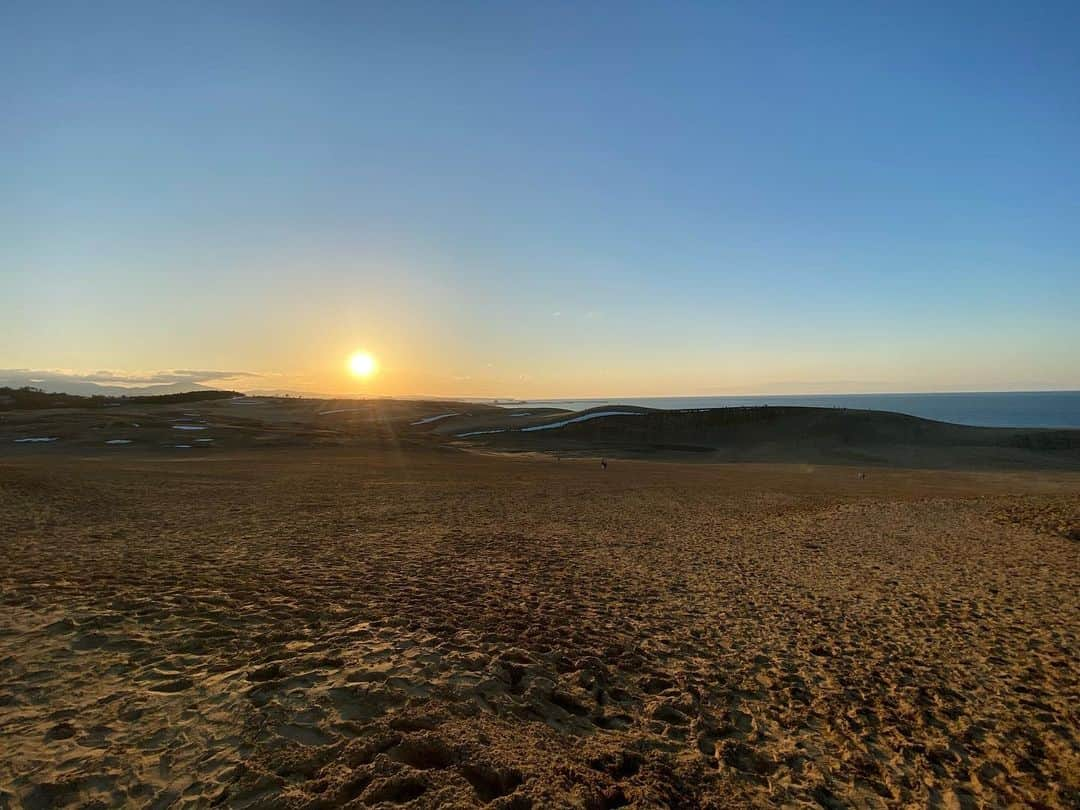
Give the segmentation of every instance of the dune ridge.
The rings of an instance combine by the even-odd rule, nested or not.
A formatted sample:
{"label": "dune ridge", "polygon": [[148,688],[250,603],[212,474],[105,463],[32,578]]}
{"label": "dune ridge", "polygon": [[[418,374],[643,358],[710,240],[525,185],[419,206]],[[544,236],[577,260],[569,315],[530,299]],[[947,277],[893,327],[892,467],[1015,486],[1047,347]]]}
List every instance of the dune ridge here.
{"label": "dune ridge", "polygon": [[[110,409],[62,409],[12,412],[0,420],[0,452],[53,453],[100,451],[104,445],[121,452],[116,440],[125,439],[124,453],[175,451],[174,431],[195,431],[214,440],[195,450],[200,454],[253,448],[333,446],[434,447],[504,452],[537,452],[560,456],[601,456],[718,462],[776,462],[949,469],[1080,469],[1080,430],[969,427],[887,412],[805,407],[751,407],[670,411],[609,404],[578,412],[550,408],[510,409],[468,402],[400,400],[314,400],[255,397],[189,404],[184,410],[164,404],[132,404]],[[43,435],[54,439],[48,443],[30,441]]]}
{"label": "dune ridge", "polygon": [[500,448],[566,451],[589,449],[611,455],[692,453],[716,461],[792,461],[901,466],[962,467],[1024,466],[1080,469],[1080,431],[1067,429],[985,428],[950,424],[889,412],[799,407],[753,407],[674,411],[604,406],[569,417],[546,418],[523,427],[506,425],[490,432],[482,427],[460,437]]}

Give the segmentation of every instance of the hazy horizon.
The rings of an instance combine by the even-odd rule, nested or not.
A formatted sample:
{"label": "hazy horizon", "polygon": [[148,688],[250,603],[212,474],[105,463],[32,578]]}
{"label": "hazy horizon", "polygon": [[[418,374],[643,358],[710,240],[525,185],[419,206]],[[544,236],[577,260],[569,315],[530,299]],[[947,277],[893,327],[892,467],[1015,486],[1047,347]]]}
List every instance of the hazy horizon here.
{"label": "hazy horizon", "polygon": [[[153,374],[124,376],[112,371],[81,375],[50,370],[0,369],[0,386],[18,387],[29,386],[58,393],[119,395],[125,393],[135,394],[174,393],[215,388],[235,390],[253,396],[301,396],[311,398],[366,398],[491,400],[571,402],[656,399],[660,400],[756,397],[800,397],[976,394],[1075,393],[1080,389],[1047,387],[1036,384],[1011,389],[981,390],[960,387],[942,390],[887,390],[883,388],[851,388],[845,391],[840,383],[814,388],[806,383],[781,384],[757,391],[716,391],[666,394],[604,393],[524,397],[503,393],[466,394],[451,396],[421,392],[404,392],[392,394],[375,394],[361,390],[349,392],[308,391],[260,386],[256,375],[216,375],[206,372],[194,375],[190,372],[157,372]],[[239,381],[252,380],[247,384],[235,384]]]}
{"label": "hazy horizon", "polygon": [[[108,385],[187,384],[332,395],[547,399],[627,397],[1080,389],[1080,201],[1079,6],[985,7],[980,4],[884,9],[844,2],[811,8],[597,6],[271,4],[261,7],[113,2],[103,4],[13,3],[0,12],[0,88],[9,117],[0,139],[0,365],[12,371]],[[350,377],[346,361],[359,350],[370,354],[365,379]]]}

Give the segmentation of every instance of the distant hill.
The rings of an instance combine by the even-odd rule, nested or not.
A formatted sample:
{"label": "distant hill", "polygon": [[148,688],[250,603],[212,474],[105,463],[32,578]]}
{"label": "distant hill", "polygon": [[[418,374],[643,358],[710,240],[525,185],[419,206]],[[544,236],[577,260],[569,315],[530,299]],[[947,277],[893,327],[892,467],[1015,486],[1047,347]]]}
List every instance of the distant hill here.
{"label": "distant hill", "polygon": [[47,392],[37,388],[26,386],[21,388],[0,387],[0,410],[39,410],[61,408],[99,408],[117,404],[176,404],[202,401],[226,399],[241,396],[239,392],[210,389],[159,395],[144,395],[122,396],[103,395],[83,396],[63,393]]}

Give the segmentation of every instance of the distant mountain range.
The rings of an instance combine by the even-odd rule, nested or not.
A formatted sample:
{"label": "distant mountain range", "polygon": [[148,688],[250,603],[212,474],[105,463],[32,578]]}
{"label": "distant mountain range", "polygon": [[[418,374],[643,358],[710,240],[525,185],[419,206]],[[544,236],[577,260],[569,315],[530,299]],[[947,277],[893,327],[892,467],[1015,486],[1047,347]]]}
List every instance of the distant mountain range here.
{"label": "distant mountain range", "polygon": [[88,396],[131,396],[148,395],[152,396],[185,393],[195,391],[219,390],[218,386],[205,385],[191,377],[196,376],[179,372],[176,376],[181,378],[168,381],[129,385],[95,381],[67,374],[46,372],[14,370],[0,370],[0,386],[14,388],[31,387],[51,392]]}

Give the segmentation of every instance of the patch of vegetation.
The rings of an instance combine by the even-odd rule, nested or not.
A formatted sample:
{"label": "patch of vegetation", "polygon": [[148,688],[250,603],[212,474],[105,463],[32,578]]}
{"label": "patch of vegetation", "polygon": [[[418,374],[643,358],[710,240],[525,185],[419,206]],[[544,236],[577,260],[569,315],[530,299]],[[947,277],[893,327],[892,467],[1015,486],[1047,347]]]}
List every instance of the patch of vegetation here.
{"label": "patch of vegetation", "polygon": [[177,404],[212,400],[227,399],[242,395],[238,392],[225,390],[205,390],[159,395],[111,396],[100,395],[84,396],[54,392],[46,392],[41,389],[27,386],[19,388],[0,387],[0,410],[35,410],[59,408],[102,408],[110,405],[131,404]]}

